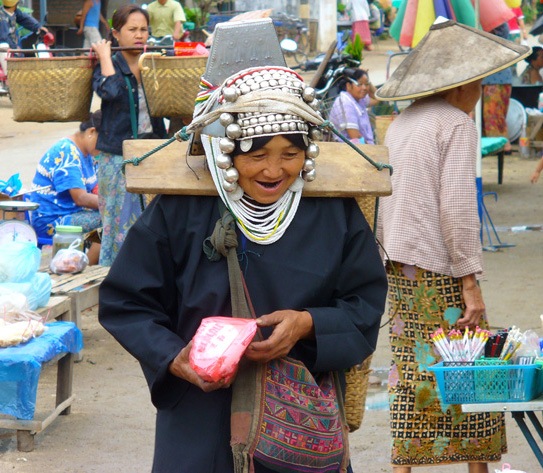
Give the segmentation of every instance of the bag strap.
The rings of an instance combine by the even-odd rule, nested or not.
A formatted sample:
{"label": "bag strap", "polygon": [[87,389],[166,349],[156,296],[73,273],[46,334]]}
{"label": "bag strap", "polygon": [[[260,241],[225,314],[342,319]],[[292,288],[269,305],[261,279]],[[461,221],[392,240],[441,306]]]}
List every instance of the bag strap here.
{"label": "bag strap", "polygon": [[131,128],[132,126],[133,139],[138,139],[138,130],[135,110],[135,106],[134,97],[132,91],[132,86],[128,77],[125,74],[124,78],[127,85],[129,98],[130,108]]}
{"label": "bag strap", "polygon": [[[252,441],[256,436],[260,426],[260,419],[257,414],[259,402],[258,396],[262,391],[263,374],[265,365],[242,358],[232,389],[231,416],[231,444],[235,473],[248,473],[251,467],[250,452]],[[219,198],[219,208],[221,216],[216,224],[212,235],[204,241],[204,252],[210,261],[217,261],[221,258],[217,253],[227,258],[233,316],[244,318],[255,317],[254,311],[240,267],[236,251],[238,244],[235,219]],[[258,331],[256,339],[262,339]]]}

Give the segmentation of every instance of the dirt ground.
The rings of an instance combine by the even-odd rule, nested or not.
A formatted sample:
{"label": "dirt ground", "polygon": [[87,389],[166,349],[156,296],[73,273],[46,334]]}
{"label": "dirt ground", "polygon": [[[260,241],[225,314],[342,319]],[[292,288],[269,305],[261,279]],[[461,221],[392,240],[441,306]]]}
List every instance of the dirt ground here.
{"label": "dirt ground", "polygon": [[[97,307],[85,312],[81,318],[84,338],[83,360],[74,366],[74,391],[76,398],[70,415],[60,417],[35,438],[35,451],[26,453],[16,451],[16,438],[12,431],[0,430],[0,472],[35,473],[150,472],[153,449],[154,413],[139,365],[97,324]],[[503,185],[497,185],[497,163],[495,157],[483,159],[484,192],[496,192],[498,199],[488,196],[485,201],[494,225],[498,228],[500,241],[516,246],[493,252],[485,251],[486,280],[481,283],[492,328],[505,327],[515,324],[524,330],[530,328],[543,335],[539,319],[543,309],[541,297],[543,270],[543,218],[540,213],[543,202],[543,182],[531,186],[529,178],[536,165],[536,158],[524,159],[515,154],[506,158]],[[8,100],[0,98],[0,180],[20,171],[25,187],[30,184],[38,159],[53,143],[76,128],[76,124],[48,124],[14,123],[11,119],[11,108]],[[388,412],[382,405],[384,388],[375,386],[370,394],[367,405],[381,408],[367,410],[361,429],[350,437],[353,467],[355,472],[389,472],[390,438],[388,424]],[[507,415],[509,453],[502,459],[514,468],[531,473],[542,470],[513,420]],[[36,417],[43,418],[54,405],[55,367],[46,367],[40,380]],[[395,48],[387,43],[380,43],[374,52],[367,53],[365,62],[375,83],[384,81],[387,56]],[[388,326],[381,330],[379,342],[372,366],[376,373],[383,375],[389,365]],[[465,465],[443,466],[442,471],[454,472],[467,471]],[[422,473],[436,471],[435,466],[416,469]],[[522,230],[523,226],[531,226],[540,230]]]}

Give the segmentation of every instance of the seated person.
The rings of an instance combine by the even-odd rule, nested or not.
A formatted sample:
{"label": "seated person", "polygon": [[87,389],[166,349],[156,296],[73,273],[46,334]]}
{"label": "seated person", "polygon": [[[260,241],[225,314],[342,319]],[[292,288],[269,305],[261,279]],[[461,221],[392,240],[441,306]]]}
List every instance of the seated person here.
{"label": "seated person", "polygon": [[[329,119],[336,129],[340,131],[354,143],[370,144],[374,144],[374,136],[367,110],[368,107],[377,104],[378,102],[374,95],[376,89],[369,81],[369,77],[367,72],[361,69],[346,69],[344,78],[339,82],[340,93],[335,100],[329,115]],[[336,142],[341,140],[334,135]]]}
{"label": "seated person", "polygon": [[[81,226],[86,233],[102,226],[98,208],[97,181],[94,163],[94,158],[99,152],[96,148],[96,143],[101,121],[101,110],[91,114],[89,121],[80,124],[79,131],[55,143],[40,160],[33,180],[30,197],[33,202],[41,205],[32,215],[32,225],[39,237],[50,238],[54,235],[56,226],[61,225],[70,225]],[[96,264],[98,259],[99,245],[93,244],[88,255],[90,264]]]}
{"label": "seated person", "polygon": [[524,59],[528,64],[528,65],[521,75],[521,84],[543,84],[543,79],[540,74],[540,69],[543,68],[543,48],[536,46],[532,48],[532,52],[529,56]]}

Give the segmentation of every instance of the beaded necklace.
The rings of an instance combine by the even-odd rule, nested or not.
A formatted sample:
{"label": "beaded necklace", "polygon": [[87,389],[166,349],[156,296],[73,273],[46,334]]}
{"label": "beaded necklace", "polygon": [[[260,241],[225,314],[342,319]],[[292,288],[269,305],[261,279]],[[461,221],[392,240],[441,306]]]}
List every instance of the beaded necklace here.
{"label": "beaded necklace", "polygon": [[300,202],[304,180],[299,176],[288,190],[275,202],[271,204],[261,204],[256,202],[243,192],[241,186],[238,193],[226,192],[222,186],[224,170],[219,168],[216,163],[216,156],[221,153],[219,146],[220,138],[205,135],[201,135],[207,161],[212,177],[221,199],[234,217],[240,230],[249,240],[262,245],[267,245],[273,243],[281,238],[293,220]]}

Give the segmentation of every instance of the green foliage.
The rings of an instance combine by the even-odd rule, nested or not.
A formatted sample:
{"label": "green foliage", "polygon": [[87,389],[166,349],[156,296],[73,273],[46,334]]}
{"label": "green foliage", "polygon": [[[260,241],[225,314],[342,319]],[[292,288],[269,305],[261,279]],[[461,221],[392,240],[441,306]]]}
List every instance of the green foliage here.
{"label": "green foliage", "polygon": [[210,10],[213,4],[218,2],[212,2],[208,0],[193,0],[193,4],[198,6],[195,8],[190,8],[184,7],[185,16],[187,21],[195,24],[196,28],[200,28],[205,26],[209,20],[210,14]]}
{"label": "green foliage", "polygon": [[351,55],[355,59],[362,62],[363,58],[363,51],[365,43],[361,41],[360,35],[356,33],[354,44],[351,39],[347,44],[344,50],[345,53]]}
{"label": "green foliage", "polygon": [[340,14],[344,14],[346,7],[347,6],[340,1],[338,1],[337,4],[337,10]]}
{"label": "green foliage", "polygon": [[529,3],[525,2],[523,2],[522,9],[523,14],[525,18],[524,19],[525,24],[530,24],[534,22],[536,18],[537,14],[537,12],[535,8]]}

